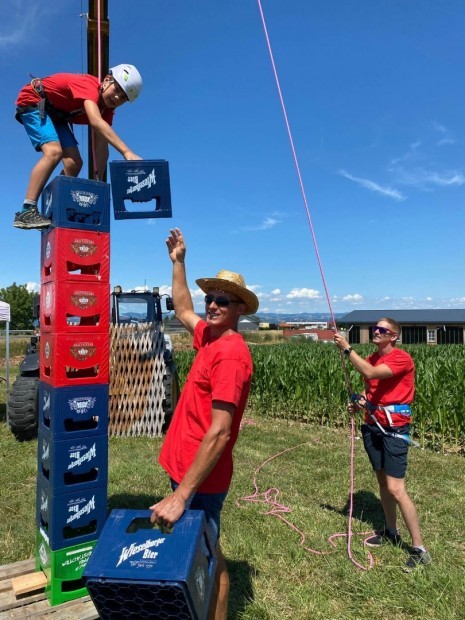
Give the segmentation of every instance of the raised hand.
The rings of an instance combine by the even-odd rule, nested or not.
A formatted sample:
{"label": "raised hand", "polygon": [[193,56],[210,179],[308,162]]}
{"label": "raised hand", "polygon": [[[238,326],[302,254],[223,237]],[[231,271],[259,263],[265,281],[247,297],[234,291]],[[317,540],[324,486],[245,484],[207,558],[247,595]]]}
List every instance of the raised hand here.
{"label": "raised hand", "polygon": [[178,262],[183,263],[185,257],[186,251],[186,247],[183,235],[179,228],[170,229],[170,236],[167,238],[166,243],[168,250],[170,258],[173,263]]}

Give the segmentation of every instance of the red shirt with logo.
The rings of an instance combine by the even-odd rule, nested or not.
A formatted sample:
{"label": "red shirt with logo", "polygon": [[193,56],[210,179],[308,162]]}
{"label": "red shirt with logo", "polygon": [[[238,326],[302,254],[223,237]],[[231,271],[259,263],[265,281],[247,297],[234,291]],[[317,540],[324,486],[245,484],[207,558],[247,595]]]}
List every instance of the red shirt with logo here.
{"label": "red shirt with logo", "polygon": [[202,441],[211,424],[212,401],[221,401],[233,404],[236,408],[233,416],[230,439],[213,470],[198,488],[198,492],[207,493],[222,493],[228,490],[232,479],[233,467],[232,451],[238,436],[240,424],[249,394],[253,368],[250,352],[241,335],[236,333],[212,340],[210,326],[203,320],[196,325],[194,333],[194,348],[198,351],[188,376],[159,456],[159,463],[176,483],[180,483],[193,462]]}
{"label": "red shirt with logo", "polygon": [[[415,389],[414,384],[414,376],[415,370],[414,363],[410,355],[404,350],[395,348],[389,354],[381,356],[376,352],[365,359],[374,367],[385,363],[392,371],[395,376],[384,379],[365,379],[365,395],[372,405],[380,405],[385,406],[399,404],[409,404],[413,401]],[[397,413],[391,412],[392,426],[402,426],[410,422],[410,417]],[[377,410],[373,413],[382,426],[390,426],[389,419],[382,410]],[[373,424],[368,412],[365,415],[365,422]]]}
{"label": "red shirt with logo", "polygon": [[[58,73],[41,79],[42,86],[48,100],[54,108],[69,113],[83,108],[85,100],[91,100],[99,107],[102,117],[108,124],[112,125],[114,110],[104,107],[100,97],[101,82],[94,76],[87,74]],[[41,98],[29,83],[20,90],[15,106],[24,107],[37,104]],[[72,124],[89,124],[87,115],[83,112],[82,114],[76,114],[72,119]]]}

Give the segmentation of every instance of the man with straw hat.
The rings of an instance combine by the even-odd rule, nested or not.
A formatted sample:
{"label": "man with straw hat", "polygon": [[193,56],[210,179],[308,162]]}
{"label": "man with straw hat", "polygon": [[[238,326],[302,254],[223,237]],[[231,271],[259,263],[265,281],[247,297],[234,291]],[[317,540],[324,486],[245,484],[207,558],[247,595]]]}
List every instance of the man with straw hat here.
{"label": "man with straw hat", "polygon": [[[166,242],[173,265],[172,294],[176,316],[194,337],[193,346],[198,351],[187,379],[159,456],[159,462],[169,475],[173,492],[161,501],[150,507],[152,512],[151,521],[170,528],[188,508],[204,510],[215,542],[219,539],[221,510],[231,482],[233,471],[232,451],[238,436],[242,416],[247,402],[252,375],[252,359],[248,348],[238,330],[238,322],[241,315],[253,314],[257,311],[259,303],[255,294],[246,288],[242,275],[226,270],[220,271],[216,277],[199,279],[195,282],[205,294],[205,321],[195,313],[186,278],[185,263],[186,246],[181,231],[177,228],[170,230],[170,235]],[[223,554],[217,543],[218,564],[210,607],[210,617],[226,620],[229,591],[229,578]]]}

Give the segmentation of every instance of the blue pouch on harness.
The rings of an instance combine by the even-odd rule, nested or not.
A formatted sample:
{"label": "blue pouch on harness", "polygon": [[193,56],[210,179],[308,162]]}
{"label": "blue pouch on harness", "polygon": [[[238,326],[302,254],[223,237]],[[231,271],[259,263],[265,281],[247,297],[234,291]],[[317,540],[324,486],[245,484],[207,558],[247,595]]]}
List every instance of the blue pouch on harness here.
{"label": "blue pouch on harness", "polygon": [[411,410],[410,405],[406,404],[402,405],[393,405],[385,407],[383,407],[383,409],[389,411],[390,413],[394,413],[401,414],[407,416],[411,416]]}

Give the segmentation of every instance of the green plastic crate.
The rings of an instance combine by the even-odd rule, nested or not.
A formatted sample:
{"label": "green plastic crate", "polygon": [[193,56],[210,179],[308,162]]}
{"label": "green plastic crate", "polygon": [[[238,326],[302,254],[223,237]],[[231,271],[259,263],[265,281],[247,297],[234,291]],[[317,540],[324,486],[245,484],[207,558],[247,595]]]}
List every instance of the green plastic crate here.
{"label": "green plastic crate", "polygon": [[58,550],[52,551],[42,533],[38,530],[36,538],[36,568],[43,571],[47,578],[46,592],[49,603],[53,606],[88,595],[82,576],[84,569],[97,541],[88,542]]}

